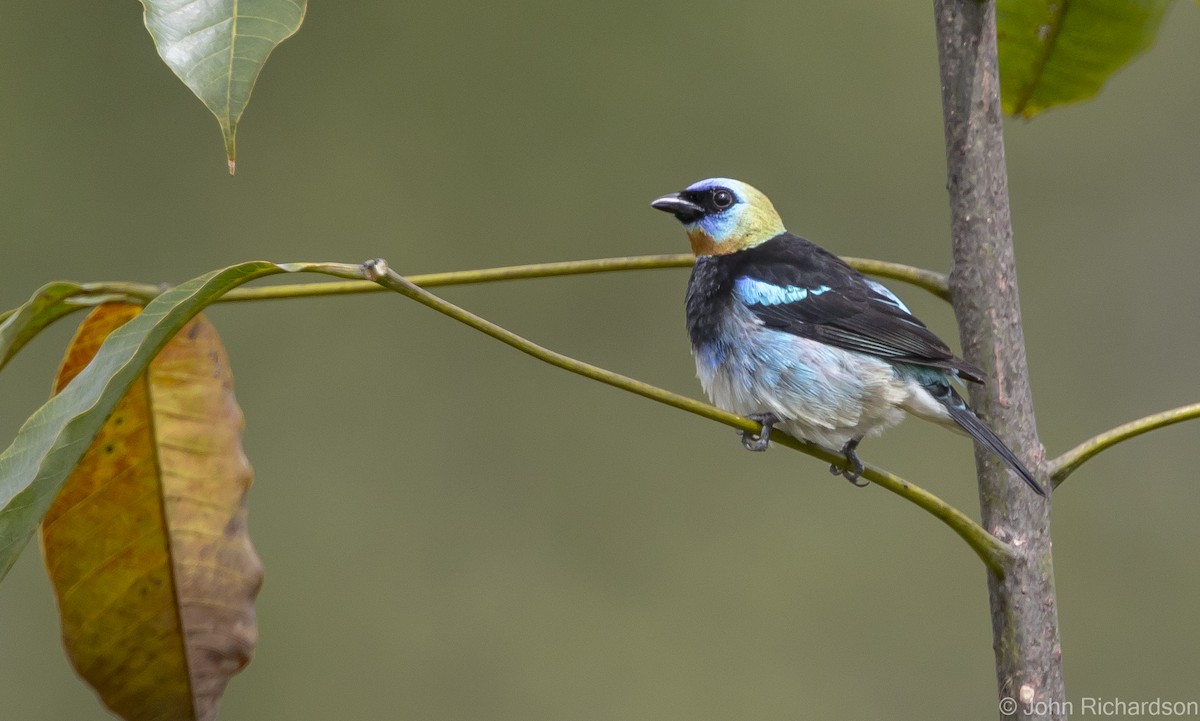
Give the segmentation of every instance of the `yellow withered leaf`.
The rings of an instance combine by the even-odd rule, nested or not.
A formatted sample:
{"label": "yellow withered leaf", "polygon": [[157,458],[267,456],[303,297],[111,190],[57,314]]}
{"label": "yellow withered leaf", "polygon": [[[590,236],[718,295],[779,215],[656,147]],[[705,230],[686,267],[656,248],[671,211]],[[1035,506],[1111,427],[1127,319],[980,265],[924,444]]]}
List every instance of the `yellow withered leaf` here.
{"label": "yellow withered leaf", "polygon": [[[235,401],[227,356],[212,325],[200,315],[182,329],[130,389],[97,436],[45,517],[42,526],[43,557],[57,595],[65,646],[73,665],[109,708],[128,721],[212,720],[227,681],[249,662],[258,635],[253,602],[262,581],[262,567],[247,535],[245,497],[253,475],[241,447],[243,416]],[[78,330],[58,374],[55,390],[60,390],[88,363],[108,334],[140,312],[136,306],[108,304],[95,309]]]}

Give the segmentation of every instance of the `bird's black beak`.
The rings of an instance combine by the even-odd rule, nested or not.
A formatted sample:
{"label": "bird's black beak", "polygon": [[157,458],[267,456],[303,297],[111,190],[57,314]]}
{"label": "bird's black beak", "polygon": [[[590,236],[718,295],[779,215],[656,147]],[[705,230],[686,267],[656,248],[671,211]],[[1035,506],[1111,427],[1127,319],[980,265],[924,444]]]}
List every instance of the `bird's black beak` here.
{"label": "bird's black beak", "polygon": [[686,199],[679,193],[671,193],[654,200],[651,204],[652,208],[671,213],[682,223],[689,224],[699,220],[704,216],[705,212],[703,208],[695,203]]}

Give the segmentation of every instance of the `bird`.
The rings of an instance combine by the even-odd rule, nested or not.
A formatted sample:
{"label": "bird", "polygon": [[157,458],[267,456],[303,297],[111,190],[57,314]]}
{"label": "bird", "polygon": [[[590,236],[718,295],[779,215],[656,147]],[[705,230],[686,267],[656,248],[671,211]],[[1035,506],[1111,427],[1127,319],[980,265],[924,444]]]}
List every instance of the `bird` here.
{"label": "bird", "polygon": [[650,206],[673,215],[684,227],[696,259],[685,294],[687,327],[700,383],[713,404],[761,423],[759,432],[741,431],[743,446],[752,451],[765,451],[775,425],[793,436],[842,453],[846,463],[831,465],[830,471],[858,485],[864,466],[856,451],[863,438],[875,437],[910,414],[968,434],[1007,464],[1037,495],[1047,495],[1032,473],[968,405],[955,388],[955,381],[984,383],[984,371],[957,356],[888,287],[859,273],[830,251],[787,230],[769,198],[750,184],[717,176],[655,199]]}

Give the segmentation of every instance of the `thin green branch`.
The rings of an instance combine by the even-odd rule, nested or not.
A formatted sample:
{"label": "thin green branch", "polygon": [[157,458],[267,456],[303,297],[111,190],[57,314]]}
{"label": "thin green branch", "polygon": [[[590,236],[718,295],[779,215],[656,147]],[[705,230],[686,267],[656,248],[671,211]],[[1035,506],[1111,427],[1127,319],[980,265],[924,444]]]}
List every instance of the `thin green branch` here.
{"label": "thin green branch", "polygon": [[[532,264],[406,276],[408,281],[423,288],[513,280],[567,276],[633,270],[688,268],[694,264],[695,258],[690,254],[666,254],[662,255],[634,256]],[[222,303],[265,299],[377,292],[383,289],[375,283],[353,280],[339,283],[301,284],[239,289],[222,298]],[[948,280],[945,274],[902,264],[872,259],[844,258],[846,262],[862,272],[882,277],[904,281],[921,288],[945,300],[949,300]]]}
{"label": "thin green branch", "polygon": [[[313,270],[344,277],[366,276],[383,287],[406,296],[537,359],[560,368],[726,425],[739,430],[757,432],[762,429],[757,422],[727,412],[710,405],[598,367],[548,349],[453,304],[419,287],[412,281],[390,270],[383,261],[375,261],[362,267],[339,264],[327,264]],[[868,465],[861,476],[915,504],[946,524],[972,548],[990,570],[1001,577],[1012,552],[1009,548],[960,511],[929,492],[891,473]],[[841,455],[777,432],[772,433],[772,441],[830,463],[844,465],[845,460]]]}
{"label": "thin green branch", "polygon": [[[532,264],[407,276],[409,281],[421,287],[431,287],[633,270],[685,268],[695,264],[691,254],[665,254]],[[222,297],[218,302],[231,302],[368,293],[383,290],[377,284],[361,280],[348,280],[343,282],[301,283],[252,288],[240,288]],[[847,257],[845,261],[862,272],[880,277],[903,281],[925,290],[945,300],[949,300],[948,281],[944,274],[903,264],[871,259]],[[125,282],[96,282],[82,285],[82,293],[66,302],[82,307],[90,307],[103,300],[123,299],[132,302],[145,302],[165,291],[165,285]],[[12,310],[0,312],[0,323],[11,314]]]}
{"label": "thin green branch", "polygon": [[1072,473],[1084,463],[1105,450],[1119,443],[1156,429],[1193,419],[1200,418],[1200,403],[1195,403],[1144,417],[1109,430],[1083,442],[1050,462],[1049,466],[1052,485],[1056,488]]}
{"label": "thin green branch", "polygon": [[[410,282],[426,287],[473,284],[510,280],[565,276],[631,270],[691,267],[695,258],[689,254],[668,254],[543,263],[415,275],[409,277]],[[369,281],[351,280],[345,282],[285,285],[257,288],[238,289],[221,300],[233,302],[266,299],[378,292],[385,289]]]}
{"label": "thin green branch", "polygon": [[[634,256],[532,264],[406,276],[409,282],[423,288],[513,280],[564,276],[633,270],[690,268],[696,260],[691,254],[666,254],[662,255]],[[378,292],[382,288],[374,283],[353,280],[339,283],[301,284],[238,289],[221,300],[232,302],[263,299]],[[845,261],[860,272],[910,283],[948,301],[950,296],[946,274],[903,264],[879,260],[847,257]]]}
{"label": "thin green branch", "polygon": [[951,297],[947,274],[903,264],[866,258],[844,257],[843,260],[862,273],[901,281],[920,288],[950,303]]}

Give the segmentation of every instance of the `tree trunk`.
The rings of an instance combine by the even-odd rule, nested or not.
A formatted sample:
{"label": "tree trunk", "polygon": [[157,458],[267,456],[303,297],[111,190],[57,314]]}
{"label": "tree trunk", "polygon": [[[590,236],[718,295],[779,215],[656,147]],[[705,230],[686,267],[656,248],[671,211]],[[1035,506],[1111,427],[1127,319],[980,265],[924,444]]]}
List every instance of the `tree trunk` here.
{"label": "tree trunk", "polygon": [[[949,281],[966,359],[984,369],[990,381],[985,387],[972,387],[971,405],[1040,478],[1045,478],[1045,453],[1038,438],[1027,371],[1014,260],[1005,164],[993,1],[935,0],[952,225],[953,261]],[[989,572],[988,577],[1001,719],[1065,719],[1068,715],[1062,671],[1050,537],[1050,502],[1035,495],[988,450],[977,448],[976,457],[983,525],[991,533],[1011,546],[1014,553],[1002,579]]]}

